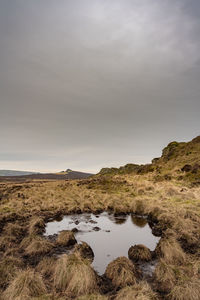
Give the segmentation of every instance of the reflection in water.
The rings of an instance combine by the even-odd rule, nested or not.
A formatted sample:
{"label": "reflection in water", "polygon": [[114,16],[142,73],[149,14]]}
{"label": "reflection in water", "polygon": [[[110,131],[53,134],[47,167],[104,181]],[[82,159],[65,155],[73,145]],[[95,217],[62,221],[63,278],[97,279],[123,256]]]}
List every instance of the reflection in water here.
{"label": "reflection in water", "polygon": [[[159,239],[153,235],[146,219],[136,217],[130,215],[117,217],[112,214],[110,215],[105,212],[103,214],[97,215],[87,213],[86,214],[66,216],[60,221],[54,221],[47,223],[45,235],[47,236],[55,234],[63,230],[71,230],[75,228],[79,231],[75,235],[78,242],[84,241],[90,245],[93,250],[95,257],[94,256],[93,266],[99,274],[104,274],[106,267],[111,261],[120,256],[128,256],[128,251],[131,246],[137,244],[145,244],[150,250],[154,250]],[[93,227],[99,227],[100,231],[95,231]]]}
{"label": "reflection in water", "polygon": [[113,214],[109,214],[106,216],[110,219],[109,220],[116,224],[123,224],[127,221],[128,215],[121,215],[117,216]]}
{"label": "reflection in water", "polygon": [[128,218],[117,217],[113,218],[115,219],[115,224],[119,224],[120,225],[125,223],[127,219]]}
{"label": "reflection in water", "polygon": [[145,227],[147,223],[147,219],[146,218],[134,215],[131,215],[131,219],[134,225],[135,225],[142,228],[143,227]]}

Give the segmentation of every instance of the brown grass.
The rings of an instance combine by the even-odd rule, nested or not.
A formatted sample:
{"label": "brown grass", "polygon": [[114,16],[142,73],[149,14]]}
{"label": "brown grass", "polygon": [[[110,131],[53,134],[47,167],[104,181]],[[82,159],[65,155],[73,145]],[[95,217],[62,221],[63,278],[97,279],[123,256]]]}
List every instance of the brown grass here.
{"label": "brown grass", "polygon": [[43,232],[45,227],[45,223],[43,219],[40,217],[36,216],[34,217],[30,220],[29,227],[29,235],[38,234]]}
{"label": "brown grass", "polygon": [[57,238],[56,243],[57,245],[62,246],[67,246],[74,245],[76,242],[76,240],[73,232],[72,231],[64,230],[60,232]]}
{"label": "brown grass", "polygon": [[[198,291],[195,287],[199,281],[197,279],[199,276],[198,264],[193,262],[190,258],[183,265],[177,264],[179,265],[171,264],[170,264],[163,259],[160,259],[160,260],[155,270],[154,277],[155,275],[155,279],[157,282],[157,287],[159,291],[164,292],[169,292],[183,289],[184,284],[186,286],[189,291],[189,286],[192,286],[192,282],[197,283],[193,286],[194,288],[194,294],[196,289]],[[188,293],[184,293],[187,294],[188,296]],[[174,295],[176,294],[175,292]]]}
{"label": "brown grass", "polygon": [[33,236],[29,236],[23,239],[20,245],[22,250],[23,249],[24,249],[24,253],[27,255],[31,256],[42,255],[49,253],[50,253],[53,247],[53,244],[44,238],[40,236],[36,235],[31,235]]}
{"label": "brown grass", "polygon": [[147,261],[147,262],[151,260],[152,258],[151,251],[145,246],[141,244],[137,245],[135,245],[130,247],[128,251],[128,255],[131,260],[135,262],[142,261]]}
{"label": "brown grass", "polygon": [[98,290],[97,285],[97,280],[96,275],[94,271],[91,267],[88,261],[83,259],[79,255],[75,254],[68,255],[64,254],[58,260],[56,264],[54,275],[54,285],[57,290],[63,292],[67,295],[77,297],[86,294],[92,293]]}
{"label": "brown grass", "polygon": [[39,263],[36,267],[36,271],[40,273],[44,278],[49,278],[53,276],[55,270],[56,258],[54,257],[44,257]]}
{"label": "brown grass", "polygon": [[54,300],[55,299],[53,295],[49,294],[45,295],[44,295],[37,297],[32,297],[31,300]]}
{"label": "brown grass", "polygon": [[79,253],[81,257],[85,258],[83,259],[88,259],[92,262],[94,258],[94,254],[92,248],[85,242],[81,242],[83,243],[78,244],[77,243],[75,247],[74,248],[74,252]]}
{"label": "brown grass", "polygon": [[6,257],[2,260],[0,262],[0,287],[4,287],[5,288],[9,282],[13,279],[16,274],[18,270],[24,266],[23,262],[20,258],[11,256],[9,257],[10,256]]}
{"label": "brown grass", "polygon": [[135,273],[136,273],[134,264],[127,258],[125,257],[119,257],[113,261],[107,266],[105,274],[112,282],[113,285],[117,287],[124,287],[128,285],[132,285],[132,284],[136,283],[136,278]]}
{"label": "brown grass", "polygon": [[32,300],[66,300],[66,298],[64,297],[56,296],[53,294],[46,294],[48,295],[43,295],[38,297],[34,297],[30,299]]}
{"label": "brown grass", "polygon": [[37,273],[30,269],[28,269],[24,271],[19,271],[17,275],[10,284],[4,293],[4,299],[7,300],[24,300],[31,299],[31,297],[34,297],[41,296],[46,293],[46,288],[44,284],[41,276]]}
{"label": "brown grass", "polygon": [[155,251],[158,256],[163,257],[166,262],[171,263],[176,263],[174,264],[180,263],[180,264],[185,262],[186,256],[180,245],[177,240],[173,237],[167,237],[169,238],[164,237],[166,238],[161,238],[157,246]]}
{"label": "brown grass", "polygon": [[3,230],[3,234],[9,236],[14,236],[16,240],[17,239],[21,239],[21,237],[22,237],[25,230],[23,227],[18,224],[12,223],[7,223],[4,228]]}
{"label": "brown grass", "polygon": [[15,240],[14,236],[10,236],[4,235],[5,236],[0,236],[0,251],[4,251],[4,252],[8,250],[9,249],[14,248],[16,246],[15,241]]}
{"label": "brown grass", "polygon": [[76,300],[108,300],[108,297],[98,294],[91,294],[93,295],[88,295],[82,296],[77,298]]}
{"label": "brown grass", "polygon": [[34,297],[30,299],[32,300],[66,300],[66,298],[53,295],[54,294],[47,294],[45,295],[40,296],[38,297]]}
{"label": "brown grass", "polygon": [[174,300],[199,300],[200,298],[200,279],[195,278],[191,278],[193,279],[184,280],[180,283],[174,286],[169,294],[169,299]]}
{"label": "brown grass", "polygon": [[176,277],[178,270],[177,266],[171,265],[163,259],[160,259],[160,261],[157,266],[154,273],[155,279],[157,280],[158,284],[157,284],[159,292],[160,291],[169,292],[174,286],[176,282],[177,278]]}
{"label": "brown grass", "polygon": [[[44,220],[52,218],[56,216],[78,212],[90,211],[95,212],[99,210],[111,210],[115,212],[137,212],[143,214],[149,215],[159,231],[162,233],[162,239],[156,251],[160,262],[157,267],[153,284],[159,289],[167,285],[167,293],[175,287],[183,294],[182,282],[185,279],[189,284],[188,277],[195,278],[199,276],[200,234],[199,230],[200,226],[200,186],[190,186],[182,181],[178,181],[172,176],[179,176],[178,170],[172,171],[170,181],[165,181],[162,173],[162,181],[155,181],[155,174],[148,173],[143,175],[125,174],[97,180],[93,178],[90,183],[83,181],[58,182],[48,181],[31,181],[27,183],[0,183],[0,195],[1,199],[0,208],[0,230],[5,224],[0,240],[1,263],[11,254],[17,257],[24,254],[24,250],[32,243],[36,236],[44,230]],[[40,271],[45,277],[45,281],[49,289],[49,293],[54,294],[54,289],[52,283],[54,280],[52,273],[54,268],[52,263],[49,268],[45,268],[45,262],[41,262]],[[31,255],[22,257],[27,265],[32,264],[33,261]],[[20,184],[20,193],[24,194],[24,198],[18,198],[18,189]],[[39,259],[33,262],[35,263],[42,258],[38,255],[34,256],[35,250],[30,254]],[[2,281],[6,288],[7,282],[6,276]],[[17,232],[21,231],[20,225],[24,230],[21,235]],[[10,224],[17,224],[16,229]],[[70,298],[69,293],[63,298]],[[25,237],[21,243],[20,241],[22,237]],[[103,289],[108,287],[103,285]],[[84,294],[88,294],[87,290]],[[194,266],[191,266],[191,261]]]}
{"label": "brown grass", "polygon": [[25,250],[25,254],[30,256],[37,255],[43,255],[51,252],[52,248],[53,248],[53,244],[47,240],[43,239],[45,238],[38,237],[34,239],[33,239],[31,243],[27,246]]}
{"label": "brown grass", "polygon": [[150,286],[145,282],[141,282],[138,284],[136,284],[132,286],[123,288],[123,289],[118,292],[116,297],[115,300],[156,300],[158,299],[156,293],[155,293],[152,291]]}

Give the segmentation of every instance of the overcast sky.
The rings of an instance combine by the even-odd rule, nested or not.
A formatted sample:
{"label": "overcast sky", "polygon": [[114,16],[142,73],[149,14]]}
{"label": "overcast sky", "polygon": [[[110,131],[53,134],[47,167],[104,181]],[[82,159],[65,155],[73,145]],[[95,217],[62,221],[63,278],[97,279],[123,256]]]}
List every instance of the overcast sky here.
{"label": "overcast sky", "polygon": [[161,155],[162,148],[171,141],[188,141],[200,134],[200,0],[194,0],[8,0],[0,0],[0,169],[10,169],[44,171],[52,171],[63,170],[67,168],[96,172],[102,167],[123,165],[129,162],[136,163],[148,163],[153,158]]}

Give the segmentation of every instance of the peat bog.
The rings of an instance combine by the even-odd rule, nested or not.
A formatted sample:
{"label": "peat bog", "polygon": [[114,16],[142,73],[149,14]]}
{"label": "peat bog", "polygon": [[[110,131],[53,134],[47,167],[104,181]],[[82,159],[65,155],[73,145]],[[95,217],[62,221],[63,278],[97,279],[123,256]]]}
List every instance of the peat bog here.
{"label": "peat bog", "polygon": [[[101,275],[105,272],[106,266],[117,257],[124,256],[128,257],[128,251],[130,247],[138,244],[142,244],[149,248],[152,251],[154,251],[158,242],[159,242],[160,238],[153,235],[146,217],[140,216],[133,214],[122,215],[116,216],[112,213],[103,212],[103,213],[97,215],[92,213],[77,214],[64,216],[61,220],[54,220],[47,223],[46,226],[44,235],[51,238],[56,237],[56,235],[64,230],[71,230],[75,232],[75,237],[78,243],[85,242],[91,247],[94,253],[94,259],[92,265],[95,270]],[[142,265],[145,272],[151,273],[152,266],[148,263]]]}

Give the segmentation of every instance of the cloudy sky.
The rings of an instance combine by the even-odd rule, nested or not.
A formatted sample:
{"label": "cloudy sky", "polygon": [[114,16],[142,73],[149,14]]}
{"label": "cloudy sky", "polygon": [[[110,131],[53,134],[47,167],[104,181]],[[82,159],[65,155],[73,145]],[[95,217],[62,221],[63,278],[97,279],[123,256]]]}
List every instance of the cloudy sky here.
{"label": "cloudy sky", "polygon": [[200,0],[43,0],[0,0],[0,169],[10,169],[44,171],[56,171],[68,168],[96,172],[102,167],[123,165],[129,162],[138,163],[148,163],[154,157],[160,156],[162,148],[172,140],[187,141],[200,134]]}

